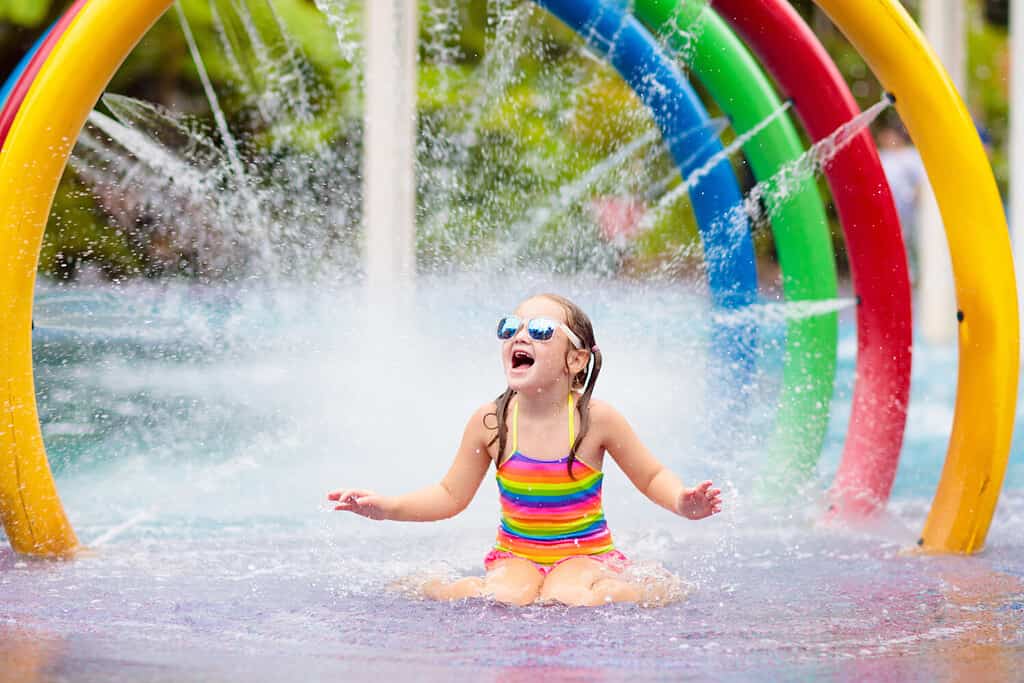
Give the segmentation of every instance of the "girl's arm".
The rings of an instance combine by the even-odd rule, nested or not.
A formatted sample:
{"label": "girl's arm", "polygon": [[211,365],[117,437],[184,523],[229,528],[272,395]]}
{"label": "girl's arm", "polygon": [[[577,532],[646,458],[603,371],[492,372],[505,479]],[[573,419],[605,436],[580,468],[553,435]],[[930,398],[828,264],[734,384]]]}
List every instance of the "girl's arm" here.
{"label": "girl's arm", "polygon": [[465,428],[462,440],[450,469],[440,483],[401,496],[381,496],[371,491],[359,489],[343,489],[328,493],[328,499],[337,503],[335,510],[349,511],[373,519],[385,519],[397,521],[435,521],[452,517],[466,508],[474,496],[491,463],[487,445],[488,433],[483,422],[485,414],[494,412],[494,403],[483,405],[471,418]]}
{"label": "girl's arm", "polygon": [[695,487],[686,487],[675,474],[661,464],[641,441],[624,417],[608,404],[595,401],[592,405],[592,419],[602,426],[602,444],[637,489],[655,503],[668,510],[691,519],[700,519],[721,511],[720,489],[712,488],[712,481],[705,481]]}

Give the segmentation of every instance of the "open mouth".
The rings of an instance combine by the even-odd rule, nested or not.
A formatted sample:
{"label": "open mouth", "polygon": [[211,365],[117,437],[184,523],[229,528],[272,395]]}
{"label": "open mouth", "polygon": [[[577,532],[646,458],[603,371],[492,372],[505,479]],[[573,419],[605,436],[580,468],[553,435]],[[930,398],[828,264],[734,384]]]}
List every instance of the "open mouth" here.
{"label": "open mouth", "polygon": [[521,350],[517,350],[512,352],[512,357],[511,361],[513,370],[526,367],[531,367],[534,363],[534,358],[526,352]]}

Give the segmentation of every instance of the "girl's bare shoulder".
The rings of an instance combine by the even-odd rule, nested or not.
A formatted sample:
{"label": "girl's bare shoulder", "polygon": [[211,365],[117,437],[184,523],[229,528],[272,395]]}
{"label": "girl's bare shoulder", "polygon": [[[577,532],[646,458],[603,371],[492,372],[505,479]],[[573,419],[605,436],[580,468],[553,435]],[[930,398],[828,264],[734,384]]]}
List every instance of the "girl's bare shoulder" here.
{"label": "girl's bare shoulder", "polygon": [[484,443],[489,443],[497,433],[497,407],[495,401],[492,400],[480,405],[473,413],[468,420],[466,427],[467,434],[472,434],[475,439]]}
{"label": "girl's bare shoulder", "polygon": [[590,419],[591,429],[598,433],[603,437],[620,432],[626,423],[625,419],[619,411],[613,406],[605,401],[597,399],[592,399],[590,403]]}
{"label": "girl's bare shoulder", "polygon": [[497,409],[497,404],[495,400],[489,400],[480,405],[475,411],[473,415],[476,416],[496,415]]}
{"label": "girl's bare shoulder", "polygon": [[604,423],[622,418],[618,410],[609,403],[603,400],[597,399],[591,399],[590,404],[591,421]]}

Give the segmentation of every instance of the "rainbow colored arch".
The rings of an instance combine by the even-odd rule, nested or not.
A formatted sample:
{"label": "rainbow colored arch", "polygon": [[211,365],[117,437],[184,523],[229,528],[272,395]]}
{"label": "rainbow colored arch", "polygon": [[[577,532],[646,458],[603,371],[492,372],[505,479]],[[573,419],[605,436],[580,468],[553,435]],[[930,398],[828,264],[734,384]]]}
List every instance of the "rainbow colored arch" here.
{"label": "rainbow colored arch", "polygon": [[[885,88],[895,95],[897,108],[923,158],[945,222],[957,288],[960,364],[953,430],[940,484],[920,542],[927,551],[970,553],[982,548],[1000,491],[1010,449],[1019,369],[1019,326],[1016,292],[1007,226],[992,173],[965,106],[913,21],[895,0],[816,0],[865,58]],[[91,109],[127,54],[170,5],[172,0],[77,0],[27,57],[0,94],[0,288],[2,415],[0,422],[0,513],[11,545],[20,553],[47,556],[72,555],[78,542],[64,512],[48,466],[35,401],[31,348],[32,303],[39,252],[54,193],[75,141]],[[793,106],[810,137],[820,139],[859,112],[846,86],[814,35],[784,0],[713,0],[710,12],[700,0],[635,0],[630,13],[611,0],[534,0],[577,31],[609,59],[650,109],[684,175],[714,154],[717,143],[708,139],[697,154],[672,143],[707,120],[707,114],[673,59],[686,37],[678,32],[699,19],[702,33],[690,60],[694,72],[740,132],[748,130],[781,104],[758,59]],[[843,227],[858,305],[857,377],[846,447],[831,497],[837,513],[849,517],[869,515],[888,501],[905,429],[911,365],[911,300],[905,253],[896,212],[871,138],[864,132],[825,171]],[[784,389],[770,455],[773,471],[783,478],[804,476],[815,464],[824,438],[834,381],[837,333],[834,315],[792,323],[788,330]],[[713,301],[723,307],[743,307],[756,299],[756,276],[749,232],[723,229],[722,215],[741,197],[729,164],[720,164],[690,192],[701,227]],[[836,296],[835,264],[821,196],[809,181],[772,221],[788,300],[830,299]],[[758,178],[766,178],[803,152],[793,122],[781,117],[744,149]],[[720,350],[737,360],[739,383],[751,367],[751,331],[720,330],[714,335]]]}

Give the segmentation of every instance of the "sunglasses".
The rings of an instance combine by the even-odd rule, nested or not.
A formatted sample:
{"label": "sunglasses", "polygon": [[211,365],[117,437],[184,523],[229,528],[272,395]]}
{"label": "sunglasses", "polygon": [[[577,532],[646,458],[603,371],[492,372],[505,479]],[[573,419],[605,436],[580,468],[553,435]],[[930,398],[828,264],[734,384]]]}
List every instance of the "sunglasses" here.
{"label": "sunglasses", "polygon": [[576,349],[583,349],[582,340],[565,324],[549,318],[539,317],[524,321],[513,314],[500,319],[497,328],[497,337],[502,340],[512,339],[519,331],[525,325],[531,339],[544,342],[551,340],[556,329],[560,329],[565,333]]}

